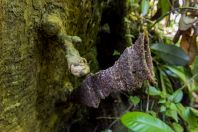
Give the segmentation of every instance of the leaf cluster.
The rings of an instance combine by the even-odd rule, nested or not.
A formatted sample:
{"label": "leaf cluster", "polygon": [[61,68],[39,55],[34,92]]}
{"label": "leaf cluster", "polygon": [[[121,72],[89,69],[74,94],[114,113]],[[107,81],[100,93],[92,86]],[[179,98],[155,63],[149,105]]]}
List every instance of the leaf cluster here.
{"label": "leaf cluster", "polygon": [[[145,93],[152,98],[156,100],[159,107],[152,110],[146,110],[146,112],[135,111],[133,112],[128,112],[121,116],[120,120],[123,125],[130,131],[145,132],[158,132],[160,131],[165,132],[169,132],[173,131],[180,132],[187,131],[194,132],[198,130],[198,111],[195,106],[197,102],[198,98],[197,94],[198,92],[198,52],[196,42],[197,35],[196,31],[198,26],[197,23],[198,21],[196,15],[198,15],[198,4],[190,1],[186,1],[181,6],[178,1],[172,0],[159,0],[157,4],[148,0],[144,0],[140,1],[131,0],[131,5],[135,7],[139,10],[132,10],[131,16],[131,20],[135,21],[137,20],[141,20],[142,28],[145,31],[149,33],[151,41],[151,48],[154,66],[154,69],[157,81],[157,85],[151,85],[147,86]],[[170,19],[172,14],[179,15],[179,14],[184,16],[180,18],[178,25],[178,30],[175,36],[171,38],[164,34],[164,27],[170,26],[171,27],[175,21]],[[130,96],[129,100],[133,105],[138,105],[141,100],[138,96]],[[163,20],[165,20],[165,24],[159,23]],[[157,7],[157,10],[151,10],[155,8],[153,7]],[[190,6],[195,5],[192,7]]]}

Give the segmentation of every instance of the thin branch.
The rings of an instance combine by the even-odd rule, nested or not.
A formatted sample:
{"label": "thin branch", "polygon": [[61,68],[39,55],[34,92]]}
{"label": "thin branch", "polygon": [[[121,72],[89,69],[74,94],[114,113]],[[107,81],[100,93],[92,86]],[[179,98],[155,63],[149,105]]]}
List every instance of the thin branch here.
{"label": "thin branch", "polygon": [[180,10],[186,10],[184,9],[193,10],[198,10],[198,8],[192,7],[179,7],[181,8],[176,8],[171,10],[162,16],[158,19],[156,21],[153,25],[152,24],[150,28],[152,28],[160,21],[165,17],[169,15],[173,12]]}
{"label": "thin branch", "polygon": [[112,120],[119,119],[119,117],[96,117],[96,119],[107,119]]}
{"label": "thin branch", "polygon": [[152,111],[155,103],[154,99],[151,104],[150,110],[151,109]]}
{"label": "thin branch", "polygon": [[[115,120],[108,126],[108,130],[109,129],[116,123],[117,123],[117,121],[121,118],[119,118]],[[123,114],[130,110],[133,106],[131,103],[128,108],[121,114]]]}
{"label": "thin branch", "polygon": [[117,124],[118,119],[116,120],[114,120],[108,127],[108,129],[112,128],[112,127],[116,122]]}
{"label": "thin branch", "polygon": [[150,103],[149,98],[149,93],[147,96],[147,101],[146,108],[146,112],[150,111],[149,110],[149,101]]}

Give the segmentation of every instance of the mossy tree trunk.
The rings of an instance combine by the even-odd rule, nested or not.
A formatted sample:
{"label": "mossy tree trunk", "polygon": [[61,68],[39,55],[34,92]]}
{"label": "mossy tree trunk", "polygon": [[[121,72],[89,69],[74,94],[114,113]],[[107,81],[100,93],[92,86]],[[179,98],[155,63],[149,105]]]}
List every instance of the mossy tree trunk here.
{"label": "mossy tree trunk", "polygon": [[[72,102],[68,101],[68,99],[73,90],[79,86],[83,79],[75,77],[68,71],[67,59],[65,57],[65,53],[58,42],[51,38],[46,38],[45,33],[41,30],[43,15],[46,14],[57,14],[62,19],[65,32],[67,35],[78,36],[82,39],[82,44],[74,45],[82,57],[86,58],[90,66],[91,72],[97,71],[99,66],[96,58],[97,54],[96,45],[97,36],[99,31],[101,32],[100,26],[103,26],[104,22],[110,25],[110,29],[117,35],[121,38],[116,41],[116,46],[114,48],[110,47],[111,52],[117,46],[122,51],[127,44],[125,44],[123,32],[125,32],[124,28],[123,17],[125,13],[124,5],[125,1],[121,2],[117,0],[117,4],[111,12],[116,12],[115,8],[117,8],[119,13],[116,14],[120,17],[112,16],[115,19],[121,19],[120,23],[116,23],[119,27],[116,32],[115,26],[107,15],[101,23],[104,5],[110,1],[103,0],[46,0],[0,0],[0,61],[0,131],[5,131],[14,132],[18,131],[22,132],[53,131],[57,131],[61,118],[67,118],[63,121],[69,121],[74,112],[75,106]],[[109,41],[99,40],[99,42],[103,44],[100,48],[105,47],[104,43],[113,45],[112,36]],[[99,51],[101,55],[105,57],[105,53]],[[120,4],[122,6],[118,8]]]}
{"label": "mossy tree trunk", "polygon": [[[67,69],[67,63],[64,51],[60,48],[59,44],[51,40],[44,38],[40,30],[41,23],[43,14],[50,13],[56,13],[60,15],[64,23],[65,32],[69,35],[76,35],[82,38],[82,44],[78,45],[75,45],[81,55],[87,59],[90,64],[92,70],[96,69],[97,62],[96,61],[96,52],[94,44],[100,20],[101,12],[101,7],[99,2],[94,2],[94,0],[51,0],[16,0],[12,1],[4,0],[0,0],[0,28],[1,32],[0,37],[0,98],[0,131],[25,131],[23,132],[32,131],[36,132],[39,131],[53,131],[55,126],[59,119],[59,114],[60,114],[55,106],[57,102],[66,102],[68,97],[72,90],[78,86],[81,80],[72,76]],[[64,107],[64,114],[68,114],[68,119],[72,114],[73,104],[68,103]]]}

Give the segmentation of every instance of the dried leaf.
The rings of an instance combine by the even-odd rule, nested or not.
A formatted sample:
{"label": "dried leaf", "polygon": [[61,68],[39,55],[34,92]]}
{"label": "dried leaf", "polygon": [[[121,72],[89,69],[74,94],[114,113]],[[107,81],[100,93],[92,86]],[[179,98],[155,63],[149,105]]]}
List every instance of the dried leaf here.
{"label": "dried leaf", "polygon": [[189,54],[190,60],[190,64],[192,64],[192,63],[197,55],[198,55],[198,51],[196,43],[196,36],[192,36],[190,39],[190,43]]}
{"label": "dried leaf", "polygon": [[188,55],[190,59],[189,64],[193,64],[192,63],[194,60],[196,56],[197,54],[198,56],[198,51],[196,43],[196,36],[194,35],[191,36],[190,34],[191,30],[190,28],[189,30],[185,31],[186,32],[182,34],[182,37],[180,45],[183,50],[184,50],[187,55],[188,53]]}
{"label": "dried leaf", "polygon": [[183,34],[182,37],[180,45],[181,47],[185,52],[186,53],[188,54],[189,48],[190,47],[189,40],[190,36],[187,34]]}

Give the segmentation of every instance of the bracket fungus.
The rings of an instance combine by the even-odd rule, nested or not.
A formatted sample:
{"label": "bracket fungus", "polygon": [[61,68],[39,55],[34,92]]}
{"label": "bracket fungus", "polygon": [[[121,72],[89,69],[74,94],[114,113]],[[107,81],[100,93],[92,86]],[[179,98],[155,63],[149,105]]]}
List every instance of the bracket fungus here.
{"label": "bracket fungus", "polygon": [[137,89],[141,87],[144,81],[147,80],[152,83],[156,82],[155,81],[154,77],[152,60],[150,51],[148,43],[148,39],[146,39],[145,35],[141,34],[135,43],[135,44],[125,49],[125,50],[120,57],[115,63],[113,66],[105,70],[100,71],[95,74],[89,75],[82,83],[75,93],[79,101],[84,104],[90,107],[94,107],[97,108],[99,104],[101,99],[103,99],[113,92],[126,91],[132,91]]}
{"label": "bracket fungus", "polygon": [[63,50],[64,50],[66,54],[65,56],[67,60],[69,70],[74,76],[79,77],[83,76],[89,73],[90,71],[89,65],[88,64],[85,58],[81,57],[78,51],[74,46],[74,43],[81,43],[82,41],[80,37],[76,36],[70,36],[66,34],[65,29],[63,25],[63,23],[59,16],[56,14],[46,14],[43,16],[42,25],[42,30],[43,30],[45,34],[44,35],[48,38],[55,37],[57,41],[61,46]]}

